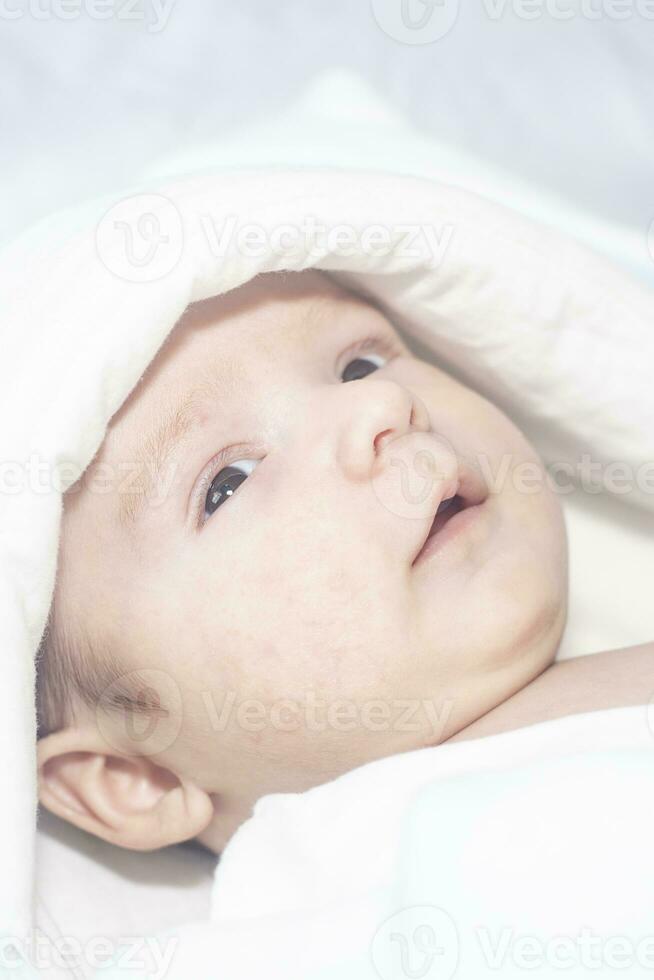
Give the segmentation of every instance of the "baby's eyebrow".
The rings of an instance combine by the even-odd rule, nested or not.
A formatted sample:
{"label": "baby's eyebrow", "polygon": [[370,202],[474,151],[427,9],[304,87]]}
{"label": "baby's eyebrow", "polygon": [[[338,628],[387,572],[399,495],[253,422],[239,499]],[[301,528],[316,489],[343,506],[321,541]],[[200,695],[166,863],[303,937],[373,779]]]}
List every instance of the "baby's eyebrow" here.
{"label": "baby's eyebrow", "polygon": [[[167,464],[201,424],[204,410],[219,397],[223,399],[235,385],[235,380],[229,371],[226,376],[206,375],[184,397],[180,403],[165,412],[163,420],[142,439],[137,449],[136,455],[130,462],[130,470],[136,477],[126,482],[126,492],[119,493],[118,520],[123,528],[132,531],[142,518],[146,503],[152,498],[154,491],[161,487],[169,487],[169,482],[162,479]],[[159,493],[156,499],[161,504]]]}

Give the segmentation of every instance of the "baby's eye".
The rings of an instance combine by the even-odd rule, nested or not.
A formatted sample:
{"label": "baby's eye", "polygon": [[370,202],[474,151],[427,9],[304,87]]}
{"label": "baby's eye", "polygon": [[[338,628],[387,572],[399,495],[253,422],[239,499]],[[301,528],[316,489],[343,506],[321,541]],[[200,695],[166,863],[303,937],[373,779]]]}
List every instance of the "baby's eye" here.
{"label": "baby's eye", "polygon": [[240,485],[252,471],[257,461],[251,460],[237,460],[220,470],[213,479],[206,494],[204,509],[204,520],[209,517],[230,497],[234,494]]}
{"label": "baby's eye", "polygon": [[360,379],[372,373],[380,367],[382,367],[385,359],[376,355],[369,354],[364,357],[360,356],[354,359],[348,363],[342,373],[341,378],[343,382],[346,382]]}

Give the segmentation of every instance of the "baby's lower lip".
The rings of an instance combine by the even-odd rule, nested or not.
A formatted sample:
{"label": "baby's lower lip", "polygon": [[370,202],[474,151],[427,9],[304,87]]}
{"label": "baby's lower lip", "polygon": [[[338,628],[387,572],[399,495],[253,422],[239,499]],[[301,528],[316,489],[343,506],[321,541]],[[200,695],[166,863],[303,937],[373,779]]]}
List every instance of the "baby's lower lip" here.
{"label": "baby's lower lip", "polygon": [[422,562],[437,553],[442,551],[454,541],[465,538],[467,531],[480,520],[484,512],[484,503],[459,508],[439,527],[441,514],[435,520],[435,533],[431,533],[413,562],[414,566]]}

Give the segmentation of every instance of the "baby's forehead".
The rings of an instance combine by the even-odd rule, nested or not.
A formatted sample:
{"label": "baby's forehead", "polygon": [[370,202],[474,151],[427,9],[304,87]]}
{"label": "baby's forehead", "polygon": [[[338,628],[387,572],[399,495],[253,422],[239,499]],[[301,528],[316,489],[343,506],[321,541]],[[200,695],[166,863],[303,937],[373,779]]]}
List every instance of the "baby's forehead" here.
{"label": "baby's forehead", "polygon": [[[171,333],[175,334],[232,324],[268,325],[268,319],[272,319],[276,330],[292,326],[295,319],[300,318],[310,326],[317,322],[331,310],[348,308],[365,310],[374,308],[370,301],[321,272],[312,269],[299,272],[265,273],[230,291],[189,305]],[[280,310],[284,311],[283,317],[279,316]],[[238,342],[236,335],[232,341]]]}
{"label": "baby's forehead", "polygon": [[123,458],[164,457],[166,447],[197,422],[203,405],[218,400],[224,405],[237,396],[254,361],[267,362],[283,341],[291,349],[311,349],[309,341],[322,333],[336,344],[363,320],[372,317],[389,324],[380,312],[363,298],[341,286],[322,273],[311,270],[299,273],[277,273],[262,275],[229,292],[191,304],[163,341],[161,347],[119,409],[109,421],[103,442],[87,470],[86,478],[92,476],[94,468],[115,465]]}
{"label": "baby's forehead", "polygon": [[285,339],[289,345],[301,344],[325,329],[335,332],[345,314],[356,324],[362,317],[386,320],[382,313],[365,298],[342,286],[315,269],[297,273],[270,273],[262,275],[227,293],[190,304],[168,335],[138,384],[112,421],[117,422],[146,391],[158,388],[163,392],[181,381],[191,383],[195,375],[202,376],[203,368],[210,363],[212,371],[220,375],[228,392],[238,380],[240,354],[247,354],[247,363],[265,358],[270,347]]}

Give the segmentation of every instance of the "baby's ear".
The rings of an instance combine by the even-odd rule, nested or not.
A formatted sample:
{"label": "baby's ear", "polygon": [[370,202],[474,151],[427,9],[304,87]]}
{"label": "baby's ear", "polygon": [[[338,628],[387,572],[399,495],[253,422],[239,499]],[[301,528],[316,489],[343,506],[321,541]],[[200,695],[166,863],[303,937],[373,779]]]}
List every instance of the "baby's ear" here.
{"label": "baby's ear", "polygon": [[205,830],[214,815],[213,802],[207,792],[144,756],[121,755],[107,745],[98,731],[91,728],[70,727],[47,736],[37,743],[39,797],[42,804],[56,815],[97,836],[119,846],[137,850],[151,850],[193,838]]}

